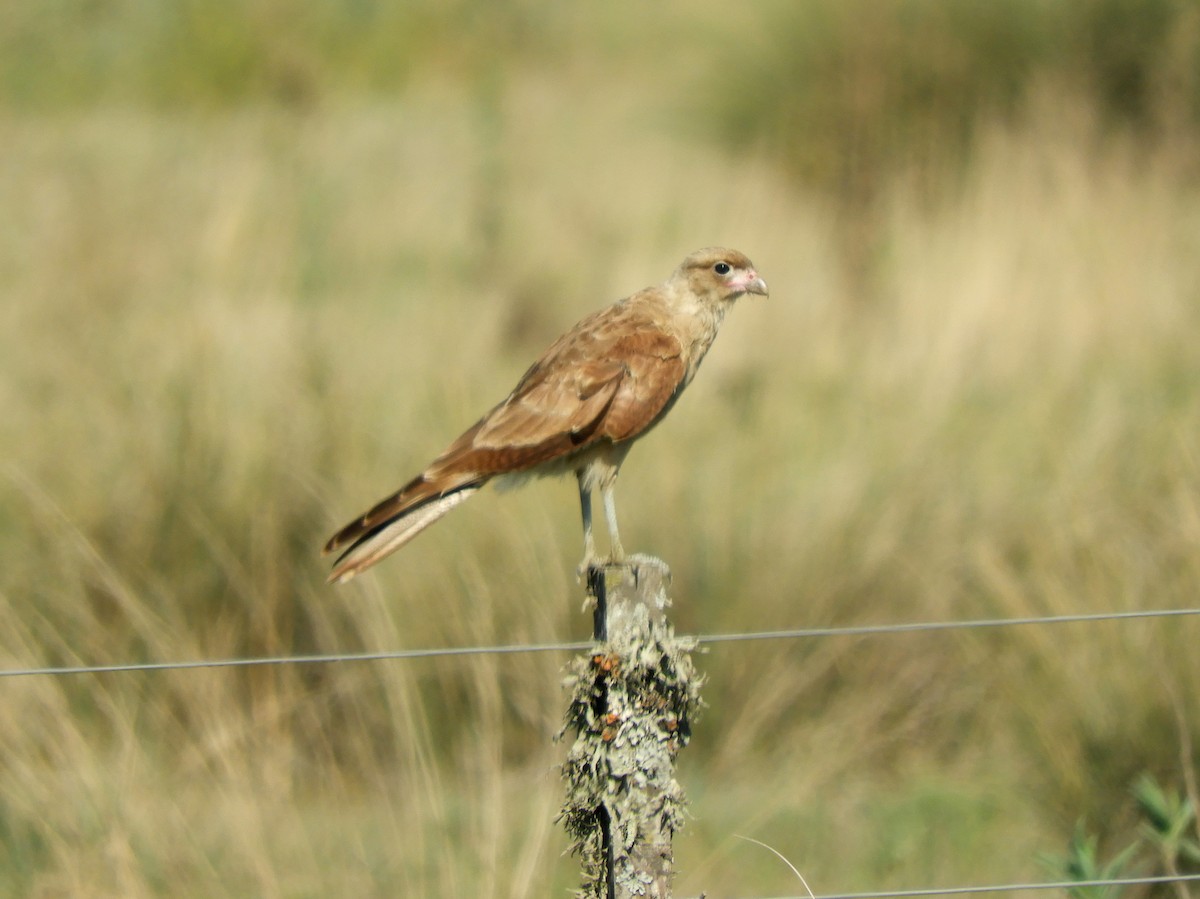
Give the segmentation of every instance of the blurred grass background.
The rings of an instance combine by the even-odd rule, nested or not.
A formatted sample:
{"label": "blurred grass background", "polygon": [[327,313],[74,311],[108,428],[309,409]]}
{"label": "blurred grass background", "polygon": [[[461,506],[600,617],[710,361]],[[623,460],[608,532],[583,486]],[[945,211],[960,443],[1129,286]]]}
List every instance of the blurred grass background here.
{"label": "blurred grass background", "polygon": [[[350,589],[327,589],[317,549],[330,530],[408,476],[509,388],[531,357],[586,311],[664,277],[687,251],[716,242],[746,250],[772,285],[769,301],[741,303],[684,403],[633,455],[620,488],[626,546],[662,555],[674,567],[677,627],[698,632],[1195,606],[1200,590],[1200,169],[1200,9],[1184,0],[781,2],[729,10],[724,4],[332,3],[54,0],[0,8],[0,601],[4,668],[579,639],[589,632],[573,573],[580,547],[573,485],[550,483],[476,500]],[[561,657],[536,656],[0,681],[0,894],[15,896],[555,895],[577,882],[556,815]],[[681,764],[696,820],[677,838],[680,895],[740,896],[801,893],[790,871],[743,833],[785,853],[818,892],[1043,879],[1036,854],[1064,847],[1082,816],[1114,846],[1137,825],[1128,787],[1142,771],[1183,787],[1200,745],[1200,624],[1187,620],[719,646],[701,657],[709,708]]]}

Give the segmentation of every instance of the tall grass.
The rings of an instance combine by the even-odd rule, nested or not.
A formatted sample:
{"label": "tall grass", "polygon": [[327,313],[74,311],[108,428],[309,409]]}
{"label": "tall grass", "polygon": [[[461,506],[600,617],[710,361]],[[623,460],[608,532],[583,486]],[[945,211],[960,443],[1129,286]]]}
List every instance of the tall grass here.
{"label": "tall grass", "polygon": [[[771,284],[772,298],[737,308],[699,378],[667,423],[632,453],[620,487],[625,544],[666,557],[675,571],[676,623],[691,633],[1195,605],[1200,579],[1200,389],[1194,351],[1200,331],[1200,198],[1182,144],[1145,145],[1099,127],[1085,106],[1034,105],[1020,123],[988,125],[953,187],[931,195],[902,172],[882,184],[872,296],[860,297],[837,261],[837,208],[767,157],[730,158],[640,104],[616,65],[608,81],[583,68],[551,80],[537,71],[509,72],[490,99],[451,78],[421,83],[393,99],[340,103],[308,116],[260,105],[200,118],[135,110],[16,115],[0,120],[0,410],[0,604],[0,661],[5,667],[558,640],[588,633],[572,571],[580,551],[572,486],[541,482],[518,494],[484,494],[349,590],[326,588],[316,549],[330,529],[408,475],[509,388],[531,356],[584,312],[665,275],[685,252],[711,242],[746,249]],[[35,896],[547,895],[576,881],[556,825],[560,659],[540,656],[0,680],[0,893]],[[1144,769],[1177,783],[1200,695],[1194,621],[717,646],[701,658],[709,707],[683,762],[697,820],[679,837],[680,895],[798,893],[787,868],[736,833],[770,842],[820,890],[1040,878],[1035,853],[1065,844],[1079,815],[1118,829],[1130,812],[1127,785]]]}

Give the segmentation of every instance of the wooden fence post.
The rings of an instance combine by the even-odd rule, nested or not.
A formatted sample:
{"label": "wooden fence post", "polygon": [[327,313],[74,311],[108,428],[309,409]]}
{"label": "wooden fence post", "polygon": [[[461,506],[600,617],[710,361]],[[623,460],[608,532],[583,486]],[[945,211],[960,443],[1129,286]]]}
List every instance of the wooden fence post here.
{"label": "wooden fence post", "polygon": [[569,663],[567,683],[572,692],[564,730],[577,734],[562,771],[568,790],[561,816],[584,868],[581,895],[589,899],[670,898],[673,872],[672,836],[682,826],[685,796],[674,776],[674,759],[690,737],[691,724],[700,705],[700,682],[690,658],[696,641],[677,638],[665,616],[669,570],[661,560],[636,555],[621,565],[592,566],[587,573],[588,595],[595,603],[593,650]]}

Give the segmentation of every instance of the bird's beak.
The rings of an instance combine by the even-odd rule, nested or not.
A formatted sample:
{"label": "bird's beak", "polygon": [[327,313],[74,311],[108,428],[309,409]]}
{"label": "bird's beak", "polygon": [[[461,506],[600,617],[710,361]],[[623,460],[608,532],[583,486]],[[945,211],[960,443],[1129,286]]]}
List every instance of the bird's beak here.
{"label": "bird's beak", "polygon": [[752,269],[747,271],[744,275],[730,284],[746,293],[757,294],[765,297],[769,295],[767,284],[764,279],[759,276],[755,270]]}

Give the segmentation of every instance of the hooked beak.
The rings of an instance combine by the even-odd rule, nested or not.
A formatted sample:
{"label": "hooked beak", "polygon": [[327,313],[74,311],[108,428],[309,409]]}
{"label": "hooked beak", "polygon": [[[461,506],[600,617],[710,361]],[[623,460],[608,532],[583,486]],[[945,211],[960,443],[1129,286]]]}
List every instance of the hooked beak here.
{"label": "hooked beak", "polygon": [[765,297],[769,295],[767,284],[763,278],[759,276],[755,270],[751,269],[738,279],[730,284],[743,292],[760,295]]}

